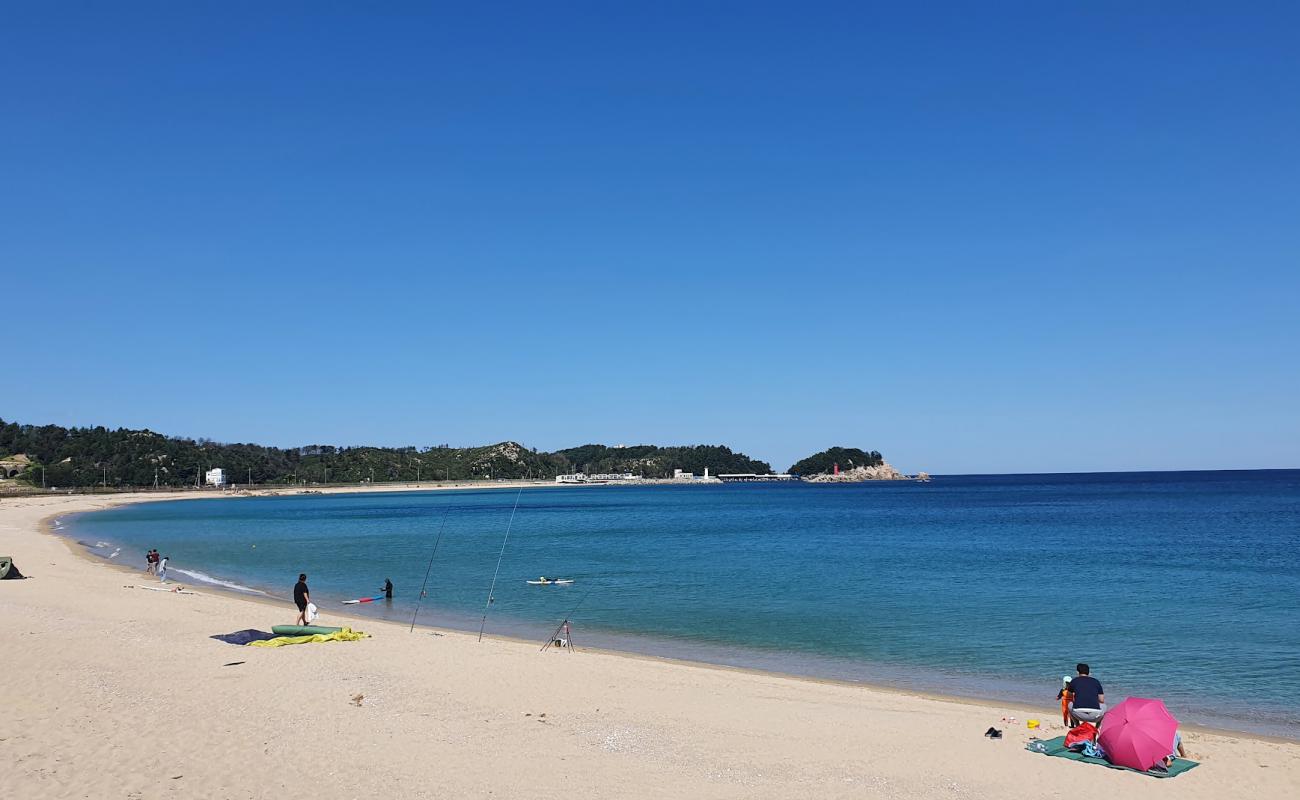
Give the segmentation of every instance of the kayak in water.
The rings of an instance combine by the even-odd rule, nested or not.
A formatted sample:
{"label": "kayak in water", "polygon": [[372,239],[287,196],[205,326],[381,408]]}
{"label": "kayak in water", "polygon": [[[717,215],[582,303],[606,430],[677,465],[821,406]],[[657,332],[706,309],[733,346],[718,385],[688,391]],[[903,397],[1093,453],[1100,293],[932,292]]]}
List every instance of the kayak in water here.
{"label": "kayak in water", "polygon": [[574,579],[554,579],[543,576],[538,579],[526,581],[529,585],[569,585],[574,583]]}

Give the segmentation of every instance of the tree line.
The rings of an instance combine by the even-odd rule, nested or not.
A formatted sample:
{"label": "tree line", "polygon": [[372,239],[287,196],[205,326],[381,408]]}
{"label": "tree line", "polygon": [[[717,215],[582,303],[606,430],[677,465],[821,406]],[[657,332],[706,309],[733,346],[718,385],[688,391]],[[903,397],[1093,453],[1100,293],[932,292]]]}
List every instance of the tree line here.
{"label": "tree line", "polygon": [[459,449],[447,446],[382,448],[314,444],[293,448],[171,437],[147,430],[25,425],[0,419],[0,456],[26,454],[33,464],[20,478],[39,486],[86,487],[96,485],[119,488],[192,486],[203,482],[206,471],[222,467],[229,483],[292,484],[435,481],[498,478],[548,478],[571,472],[629,472],[651,478],[670,477],[674,469],[700,473],[707,467],[713,472],[772,472],[769,465],[722,446],[661,447],[650,445],[616,448],[588,445],[547,453],[512,442]]}

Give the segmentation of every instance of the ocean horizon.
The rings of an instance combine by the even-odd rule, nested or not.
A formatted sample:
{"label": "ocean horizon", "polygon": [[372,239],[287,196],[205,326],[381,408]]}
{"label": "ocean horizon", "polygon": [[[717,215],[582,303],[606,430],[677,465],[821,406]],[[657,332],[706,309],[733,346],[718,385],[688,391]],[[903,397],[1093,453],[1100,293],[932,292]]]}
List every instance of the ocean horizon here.
{"label": "ocean horizon", "polygon": [[[440,491],[200,499],[133,505],[63,518],[57,528],[102,556],[122,548],[115,562],[143,567],[143,552],[154,546],[170,557],[173,577],[286,599],[298,572],[306,572],[325,622],[338,610],[409,623],[427,568],[430,576],[419,624],[477,631],[509,519],[514,514],[485,630],[544,642],[563,618],[572,619],[574,644],[988,700],[1040,705],[1048,717],[1061,679],[1079,660],[1091,663],[1112,704],[1126,696],[1159,696],[1186,722],[1294,738],[1300,719],[1288,691],[1300,665],[1300,470],[1231,470],[1195,472],[1061,473],[1025,475],[936,475],[931,483],[671,485]],[[386,577],[396,586],[394,600],[345,607],[342,600],[374,596]],[[291,621],[295,611],[286,600],[284,615],[250,613],[249,628]],[[527,585],[541,575],[575,579],[572,586]]]}

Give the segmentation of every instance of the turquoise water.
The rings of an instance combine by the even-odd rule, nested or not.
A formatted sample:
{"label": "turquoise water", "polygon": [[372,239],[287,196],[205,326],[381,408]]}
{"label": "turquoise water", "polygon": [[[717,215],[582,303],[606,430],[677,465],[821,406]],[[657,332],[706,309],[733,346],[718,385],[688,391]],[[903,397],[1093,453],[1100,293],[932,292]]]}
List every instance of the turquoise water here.
{"label": "turquoise water", "polygon": [[[1300,725],[1294,694],[1300,675],[1300,471],[1234,472],[942,477],[929,484],[753,485],[570,488],[196,500],[131,506],[64,519],[64,529],[102,554],[122,546],[121,562],[157,546],[186,581],[205,576],[287,598],[300,570],[309,573],[314,598],[329,614],[343,599],[373,595],[386,576],[397,585],[393,602],[350,607],[359,613],[408,621],[444,514],[446,531],[434,561],[422,623],[477,629],[512,506],[520,500],[486,630],[543,640],[573,608],[575,642],[685,658],[981,697],[1053,704],[1057,685],[1079,659],[1089,661],[1113,702],[1127,695],[1163,697],[1184,721],[1294,736]],[[574,577],[572,587],[535,587],[524,582],[539,575]],[[250,628],[292,620],[288,604],[283,619],[262,619],[250,610]]]}

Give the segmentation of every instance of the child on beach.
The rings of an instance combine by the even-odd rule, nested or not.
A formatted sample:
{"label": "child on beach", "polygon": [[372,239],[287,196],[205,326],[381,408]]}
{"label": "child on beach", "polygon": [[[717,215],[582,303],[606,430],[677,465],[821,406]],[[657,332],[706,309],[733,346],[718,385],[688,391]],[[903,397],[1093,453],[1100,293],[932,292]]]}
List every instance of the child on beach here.
{"label": "child on beach", "polygon": [[1058,693],[1057,698],[1061,702],[1061,707],[1063,722],[1067,729],[1071,727],[1071,722],[1069,710],[1071,702],[1073,701],[1073,693],[1071,690],[1071,676],[1063,676],[1062,687]]}

